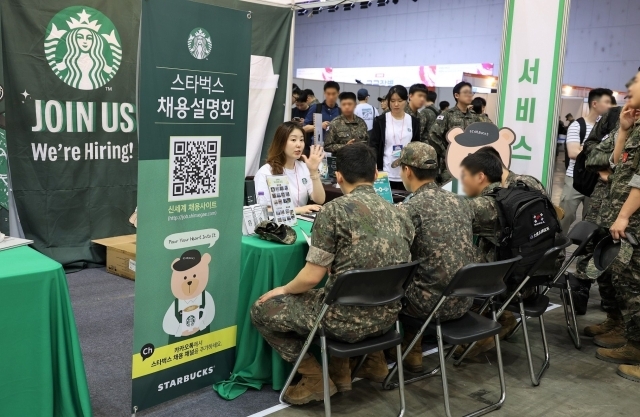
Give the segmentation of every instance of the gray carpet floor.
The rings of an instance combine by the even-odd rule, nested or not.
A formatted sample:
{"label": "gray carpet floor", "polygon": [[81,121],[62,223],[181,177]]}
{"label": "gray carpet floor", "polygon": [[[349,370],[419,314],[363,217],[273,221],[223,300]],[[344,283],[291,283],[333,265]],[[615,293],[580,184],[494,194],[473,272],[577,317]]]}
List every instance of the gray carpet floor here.
{"label": "gray carpet floor", "polygon": [[[117,417],[130,415],[131,399],[131,365],[133,345],[133,320],[134,282],[106,273],[104,269],[88,269],[67,275],[70,293],[82,348],[94,415],[96,417]],[[250,391],[235,401],[227,401],[221,398],[210,388],[203,389],[136,415],[159,417],[208,416],[245,417],[278,404],[278,394],[269,387],[265,387],[260,391]]]}

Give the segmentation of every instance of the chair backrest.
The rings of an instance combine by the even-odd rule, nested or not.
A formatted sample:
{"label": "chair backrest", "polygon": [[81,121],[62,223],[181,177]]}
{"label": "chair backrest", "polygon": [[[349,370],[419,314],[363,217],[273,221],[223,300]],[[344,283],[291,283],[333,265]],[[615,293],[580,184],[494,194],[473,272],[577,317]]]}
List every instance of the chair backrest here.
{"label": "chair backrest", "polygon": [[380,306],[401,300],[417,269],[420,261],[415,261],[409,263],[367,270],[354,270],[346,272],[337,277],[328,294],[326,294],[324,302],[329,305],[370,306]]}
{"label": "chair backrest", "polygon": [[574,255],[577,256],[586,255],[586,248],[589,242],[594,239],[597,233],[599,226],[593,223],[585,221],[581,221],[574,226],[569,232],[567,236],[570,239],[572,243],[578,245],[578,248],[574,251]]}
{"label": "chair backrest", "polygon": [[517,257],[501,261],[486,263],[475,263],[464,266],[458,270],[452,280],[444,291],[442,296],[456,296],[479,297],[485,298],[497,295],[506,290],[505,280],[513,270],[516,265],[523,257],[518,256]]}
{"label": "chair backrest", "polygon": [[572,241],[567,237],[560,236],[555,238],[554,246],[546,251],[544,255],[533,265],[528,274],[531,278],[525,285],[525,287],[529,287],[547,284],[549,280],[553,279],[558,271],[556,263],[559,255],[562,250],[571,245]]}

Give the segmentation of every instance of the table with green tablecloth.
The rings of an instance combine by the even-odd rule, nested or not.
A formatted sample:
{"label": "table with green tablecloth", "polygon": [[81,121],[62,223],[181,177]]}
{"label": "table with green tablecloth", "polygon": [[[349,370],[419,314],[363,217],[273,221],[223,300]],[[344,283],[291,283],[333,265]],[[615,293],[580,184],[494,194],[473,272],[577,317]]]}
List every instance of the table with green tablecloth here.
{"label": "table with green tablecloth", "polygon": [[250,307],[261,295],[276,287],[284,285],[293,279],[305,264],[308,247],[301,229],[310,234],[312,223],[299,220],[298,225],[294,227],[298,235],[297,240],[292,246],[265,241],[256,236],[243,236],[242,241],[242,252],[240,286],[237,319],[238,323],[237,332],[236,361],[233,372],[229,380],[214,385],[214,389],[225,399],[233,399],[245,392],[249,388],[260,389],[263,384],[271,384],[274,390],[282,389],[292,366],[285,362],[264,340],[252,324],[250,318]]}
{"label": "table with green tablecloth", "polygon": [[65,275],[62,265],[26,246],[0,251],[0,416],[61,417],[91,416],[92,412],[82,355]]}

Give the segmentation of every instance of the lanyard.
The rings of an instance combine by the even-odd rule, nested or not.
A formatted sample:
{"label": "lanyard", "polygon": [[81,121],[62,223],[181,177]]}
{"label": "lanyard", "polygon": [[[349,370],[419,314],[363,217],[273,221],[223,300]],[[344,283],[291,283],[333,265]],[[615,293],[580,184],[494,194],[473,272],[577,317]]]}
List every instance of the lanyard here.
{"label": "lanyard", "polygon": [[390,117],[392,126],[394,145],[399,146],[402,142],[402,135],[404,131],[404,123],[406,119],[406,115],[405,114],[402,120],[402,125],[399,139],[399,141],[397,135],[396,137],[395,126],[395,122],[396,118],[395,120],[393,116],[390,112]]}

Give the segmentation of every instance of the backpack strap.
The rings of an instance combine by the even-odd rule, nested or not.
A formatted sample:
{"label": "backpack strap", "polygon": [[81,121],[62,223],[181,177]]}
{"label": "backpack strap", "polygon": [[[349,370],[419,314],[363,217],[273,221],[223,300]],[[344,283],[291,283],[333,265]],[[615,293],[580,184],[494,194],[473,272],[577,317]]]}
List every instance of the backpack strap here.
{"label": "backpack strap", "polygon": [[578,122],[580,130],[579,133],[580,140],[580,144],[582,145],[586,137],[586,128],[587,130],[585,119],[581,117],[576,120]]}

